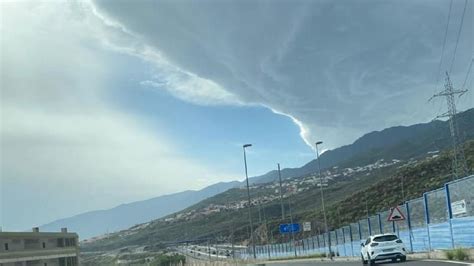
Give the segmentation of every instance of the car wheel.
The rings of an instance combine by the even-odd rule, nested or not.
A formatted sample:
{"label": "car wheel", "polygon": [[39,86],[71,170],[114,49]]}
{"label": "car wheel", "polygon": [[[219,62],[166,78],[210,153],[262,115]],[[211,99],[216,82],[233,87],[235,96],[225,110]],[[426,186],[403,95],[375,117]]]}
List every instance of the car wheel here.
{"label": "car wheel", "polygon": [[401,262],[405,262],[406,260],[406,256],[402,256],[404,257],[401,257]]}
{"label": "car wheel", "polygon": [[375,265],[375,260],[371,259],[369,254],[367,254],[368,262],[369,265],[371,266]]}
{"label": "car wheel", "polygon": [[365,265],[369,262],[366,260],[365,261],[363,255],[361,255],[362,264]]}

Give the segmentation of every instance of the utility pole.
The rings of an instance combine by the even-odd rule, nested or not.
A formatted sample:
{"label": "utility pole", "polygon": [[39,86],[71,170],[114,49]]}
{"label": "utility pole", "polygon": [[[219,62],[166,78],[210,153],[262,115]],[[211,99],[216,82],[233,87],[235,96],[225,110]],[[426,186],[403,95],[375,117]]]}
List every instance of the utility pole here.
{"label": "utility pole", "polygon": [[282,181],[280,168],[280,164],[279,163],[277,164],[278,168],[279,181],[280,189],[279,191],[280,195],[281,212],[282,218],[282,222],[285,218],[284,211],[283,199],[282,186]]}
{"label": "utility pole", "polygon": [[255,260],[256,258],[256,253],[255,240],[253,230],[253,226],[251,212],[251,202],[249,184],[248,174],[246,156],[246,151],[245,149],[252,146],[252,144],[244,144],[243,147],[244,161],[245,169],[246,183],[247,187],[248,205],[249,224],[250,228],[250,240],[252,243],[253,256]]}
{"label": "utility pole", "polygon": [[461,140],[460,139],[456,118],[457,113],[455,99],[454,95],[459,94],[459,98],[468,91],[463,89],[459,90],[454,89],[448,73],[447,71],[444,86],[444,90],[432,96],[429,100],[431,100],[436,97],[446,97],[448,107],[448,111],[445,113],[436,117],[437,118],[447,117],[449,123],[452,142],[453,153],[452,164],[452,179],[459,178],[467,175],[468,171]]}
{"label": "utility pole", "polygon": [[269,242],[270,244],[268,237],[269,232],[268,229],[268,222],[266,216],[265,210],[265,206],[264,204],[262,211],[263,209],[263,217],[265,228],[265,242],[267,247],[268,257],[270,260],[271,256],[269,246]]}
{"label": "utility pole", "polygon": [[320,190],[322,207],[326,233],[328,234],[328,245],[329,257],[332,261],[333,258],[331,248],[331,237],[330,232],[328,226],[326,213],[324,199],[323,189],[323,185],[321,171],[320,159],[318,145],[322,144],[324,142],[320,141],[319,141],[315,143],[318,165],[318,170],[320,182]]}
{"label": "utility pole", "polygon": [[291,233],[293,245],[295,257],[297,257],[296,245],[294,233],[293,222],[293,218],[291,206],[291,196],[288,196],[288,200],[290,216],[291,229]]}

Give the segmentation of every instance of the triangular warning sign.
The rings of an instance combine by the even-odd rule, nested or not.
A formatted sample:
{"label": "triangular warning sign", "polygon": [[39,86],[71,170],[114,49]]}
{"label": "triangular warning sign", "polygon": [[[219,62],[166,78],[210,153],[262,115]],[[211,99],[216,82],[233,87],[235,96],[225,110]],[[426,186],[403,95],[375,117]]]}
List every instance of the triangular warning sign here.
{"label": "triangular warning sign", "polygon": [[406,219],[404,215],[400,210],[397,205],[397,207],[391,208],[390,214],[389,215],[387,221],[401,221]]}

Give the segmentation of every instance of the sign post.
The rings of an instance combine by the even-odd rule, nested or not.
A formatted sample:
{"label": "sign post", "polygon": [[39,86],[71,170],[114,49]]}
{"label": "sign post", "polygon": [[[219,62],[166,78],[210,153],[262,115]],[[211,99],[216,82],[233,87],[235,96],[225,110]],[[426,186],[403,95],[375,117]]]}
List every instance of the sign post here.
{"label": "sign post", "polygon": [[[394,233],[396,232],[396,233],[399,238],[399,227],[397,221],[402,221],[406,219],[404,214],[401,211],[398,206],[391,208],[390,211],[387,221],[391,221]],[[396,223],[396,227],[395,225]]]}
{"label": "sign post", "polygon": [[390,209],[390,213],[387,219],[387,221],[391,221],[393,222],[398,221],[402,221],[406,219],[405,216],[398,207],[399,206],[397,206]]}

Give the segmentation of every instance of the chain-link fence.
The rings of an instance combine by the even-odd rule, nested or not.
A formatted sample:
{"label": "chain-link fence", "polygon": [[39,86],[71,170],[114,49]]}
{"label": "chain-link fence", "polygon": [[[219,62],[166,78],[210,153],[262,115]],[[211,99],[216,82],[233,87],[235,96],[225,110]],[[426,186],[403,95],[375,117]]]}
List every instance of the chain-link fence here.
{"label": "chain-link fence", "polygon": [[[360,243],[365,241],[370,235],[388,233],[396,233],[411,252],[419,252],[437,249],[449,249],[457,247],[474,247],[474,176],[470,176],[446,184],[440,189],[424,193],[422,198],[415,199],[408,201],[404,204],[397,206],[405,219],[400,221],[392,222],[387,220],[392,210],[386,210],[369,217],[360,220],[327,233],[323,233],[293,241],[276,244],[258,246],[256,256],[260,259],[275,258],[321,254],[328,254],[330,243],[333,254],[337,256],[360,256]],[[252,258],[251,247],[241,253],[243,258]]]}

